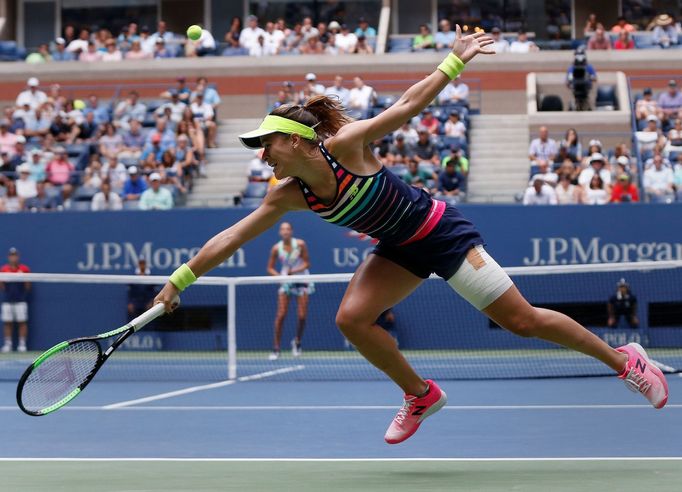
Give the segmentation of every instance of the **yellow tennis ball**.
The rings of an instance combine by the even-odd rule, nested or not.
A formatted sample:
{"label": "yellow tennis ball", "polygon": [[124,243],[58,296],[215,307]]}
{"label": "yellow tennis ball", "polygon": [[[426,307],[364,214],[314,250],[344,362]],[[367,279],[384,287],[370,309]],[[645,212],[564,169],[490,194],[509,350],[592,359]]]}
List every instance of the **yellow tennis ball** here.
{"label": "yellow tennis ball", "polygon": [[189,39],[195,41],[199,39],[201,37],[202,33],[202,29],[200,26],[196,25],[191,25],[187,30],[186,34]]}

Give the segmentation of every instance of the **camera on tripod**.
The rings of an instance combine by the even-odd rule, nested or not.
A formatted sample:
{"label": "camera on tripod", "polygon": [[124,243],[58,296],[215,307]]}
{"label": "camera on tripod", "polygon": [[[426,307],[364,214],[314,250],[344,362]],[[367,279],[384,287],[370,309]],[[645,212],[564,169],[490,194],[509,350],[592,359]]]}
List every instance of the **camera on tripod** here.
{"label": "camera on tripod", "polygon": [[591,110],[589,101],[589,97],[593,81],[597,79],[593,68],[588,64],[584,46],[579,46],[575,52],[573,65],[569,68],[567,76],[567,83],[572,92],[574,102],[573,109],[577,111],[587,111]]}

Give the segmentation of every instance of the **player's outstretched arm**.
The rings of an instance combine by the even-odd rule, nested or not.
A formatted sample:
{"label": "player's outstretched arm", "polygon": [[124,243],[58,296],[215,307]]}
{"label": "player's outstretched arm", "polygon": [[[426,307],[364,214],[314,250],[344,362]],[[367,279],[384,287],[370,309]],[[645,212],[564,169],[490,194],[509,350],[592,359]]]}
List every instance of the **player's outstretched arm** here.
{"label": "player's outstretched arm", "polygon": [[154,300],[154,304],[159,303],[164,303],[168,312],[173,309],[172,304],[175,296],[195,280],[223,262],[235,253],[242,245],[258,236],[277,222],[288,211],[301,209],[300,192],[296,184],[290,180],[269,192],[264,201],[260,206],[245,218],[211,238],[189,262],[178,269],[172,276]]}
{"label": "player's outstretched arm", "polygon": [[430,104],[449,82],[463,70],[466,63],[479,54],[495,54],[490,46],[494,41],[482,31],[462,37],[460,26],[456,25],[456,37],[452,51],[440,66],[433,73],[411,87],[401,96],[399,100],[385,111],[371,119],[358,121],[345,126],[337,136],[338,140],[362,138],[365,145],[398,129],[403,123],[419,113]]}

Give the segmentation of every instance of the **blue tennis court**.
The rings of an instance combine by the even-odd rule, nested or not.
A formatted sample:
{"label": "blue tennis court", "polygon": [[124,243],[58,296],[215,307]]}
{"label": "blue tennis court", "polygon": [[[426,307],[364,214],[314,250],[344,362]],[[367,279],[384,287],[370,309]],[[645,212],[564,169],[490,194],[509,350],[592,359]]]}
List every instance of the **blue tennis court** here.
{"label": "blue tennis court", "polygon": [[682,434],[680,425],[682,378],[669,376],[671,398],[665,409],[656,412],[614,378],[589,378],[534,380],[444,381],[442,387],[449,395],[449,406],[429,419],[414,437],[398,446],[385,445],[382,435],[401,402],[401,393],[389,382],[272,382],[264,372],[237,380],[205,384],[95,381],[73,404],[49,416],[34,418],[20,413],[14,401],[15,384],[5,382],[0,385],[0,397],[5,445],[0,448],[0,469],[13,490],[41,490],[54,480],[70,481],[76,472],[81,478],[62,490],[91,490],[88,478],[125,472],[97,490],[189,490],[254,490],[322,490],[407,490],[418,484],[424,490],[510,490],[513,482],[521,490],[569,490],[581,485],[584,491],[606,486],[629,491],[636,482],[669,491],[682,477],[680,469]]}

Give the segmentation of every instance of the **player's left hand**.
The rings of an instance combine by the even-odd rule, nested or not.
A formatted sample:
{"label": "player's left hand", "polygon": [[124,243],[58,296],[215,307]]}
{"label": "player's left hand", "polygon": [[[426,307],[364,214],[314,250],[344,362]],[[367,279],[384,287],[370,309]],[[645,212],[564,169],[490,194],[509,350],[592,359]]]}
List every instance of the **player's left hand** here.
{"label": "player's left hand", "polygon": [[485,55],[495,54],[495,51],[491,47],[485,48],[494,43],[494,40],[483,31],[476,32],[466,36],[462,36],[462,32],[460,26],[456,24],[456,36],[452,51],[462,62],[466,63],[478,54],[487,54]]}

